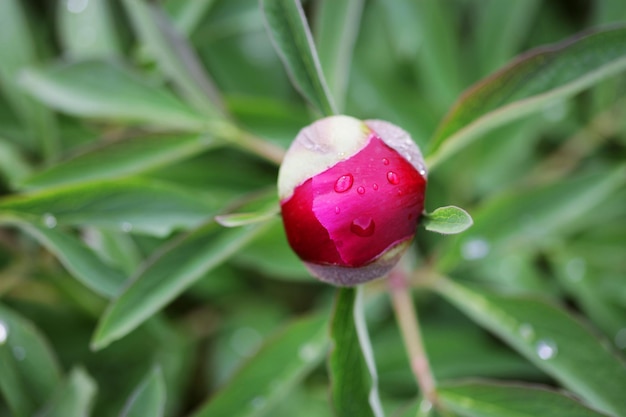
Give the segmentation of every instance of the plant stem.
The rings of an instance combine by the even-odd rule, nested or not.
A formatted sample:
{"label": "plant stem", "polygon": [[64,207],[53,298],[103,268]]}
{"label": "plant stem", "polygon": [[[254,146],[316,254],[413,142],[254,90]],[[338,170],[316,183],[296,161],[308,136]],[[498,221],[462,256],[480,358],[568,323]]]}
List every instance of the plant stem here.
{"label": "plant stem", "polygon": [[410,286],[405,272],[400,268],[396,268],[390,273],[388,281],[391,298],[396,317],[399,325],[403,340],[409,359],[410,364],[418,385],[424,398],[432,404],[437,404],[435,381],[430,366],[424,346],[416,311],[413,304],[410,292]]}

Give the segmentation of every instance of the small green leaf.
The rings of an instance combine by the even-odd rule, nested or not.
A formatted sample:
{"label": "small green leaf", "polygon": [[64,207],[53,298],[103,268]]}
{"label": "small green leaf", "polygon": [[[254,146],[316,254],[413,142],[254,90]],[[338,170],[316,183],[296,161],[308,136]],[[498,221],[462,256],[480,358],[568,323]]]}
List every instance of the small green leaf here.
{"label": "small green leaf", "polygon": [[328,365],[330,373],[332,400],[335,411],[339,416],[361,416],[366,417],[375,415],[369,403],[370,387],[372,383],[363,354],[355,326],[354,310],[356,289],[352,288],[339,288],[337,292],[334,310],[331,322],[331,336],[333,343],[328,360]]}
{"label": "small green leaf", "polygon": [[21,317],[0,303],[0,391],[10,410],[15,417],[31,417],[35,412],[50,396],[61,380],[60,367],[53,352],[39,330],[35,328],[31,322]]}
{"label": "small green leaf", "polygon": [[128,122],[150,123],[157,126],[193,130],[202,129],[206,123],[199,114],[181,102],[167,90],[147,82],[144,77],[119,64],[105,61],[91,60],[39,69],[32,68],[21,72],[20,84],[32,95],[47,105],[60,111],[79,116],[102,119],[110,119]]}
{"label": "small green leaf", "polygon": [[267,221],[276,216],[280,211],[280,207],[277,200],[276,194],[273,188],[270,193],[263,193],[245,204],[243,208],[237,209],[237,212],[220,215],[215,217],[216,222],[225,227],[237,227]]}
{"label": "small green leaf", "polygon": [[321,114],[327,116],[337,113],[327,87],[309,28],[299,0],[260,0],[270,36],[278,53],[282,60],[295,86]]}
{"label": "small green leaf", "polygon": [[570,396],[546,387],[528,385],[480,381],[449,383],[437,387],[438,398],[443,406],[463,416],[472,417],[500,417],[505,416],[528,417],[606,417],[606,414],[600,413],[589,408]]}
{"label": "small green leaf", "polygon": [[455,206],[447,206],[438,208],[431,213],[427,213],[424,217],[424,225],[427,230],[443,234],[458,234],[468,229],[473,223],[471,216],[464,210]]}
{"label": "small green leaf", "polygon": [[166,388],[163,373],[159,367],[154,367],[146,377],[130,396],[119,417],[163,417],[165,412],[166,394]]}
{"label": "small green leaf", "polygon": [[626,397],[623,389],[626,385],[626,365],[584,325],[563,309],[542,300],[529,297],[494,295],[474,290],[441,277],[435,285],[441,295],[479,324],[497,335],[538,367],[556,379],[564,386],[580,396],[597,409],[615,415],[626,415]]}
{"label": "small green leaf", "polygon": [[626,27],[617,27],[610,29],[576,36],[556,44],[539,48],[522,55],[498,72],[474,85],[461,96],[441,124],[432,140],[428,164],[431,168],[460,150],[485,133],[497,127],[532,113],[540,111],[550,104],[571,96],[608,77],[626,69]]}
{"label": "small green leaf", "polygon": [[100,349],[129,333],[174,299],[195,282],[214,268],[236,253],[267,227],[276,226],[275,222],[233,229],[225,229],[212,222],[199,228],[158,252],[153,259],[147,261],[143,269],[132,279],[132,283],[112,302],[100,320],[92,341],[93,349]]}
{"label": "small green leaf", "polygon": [[176,229],[195,227],[210,217],[214,207],[194,193],[173,185],[162,183],[158,181],[134,178],[115,181],[104,181],[73,185],[14,196],[0,201],[0,213],[16,216],[30,220],[35,216],[40,218],[41,225],[52,227],[59,225],[85,225],[106,227],[123,231],[149,234],[157,236],[166,236]]}
{"label": "small green leaf", "polygon": [[30,235],[57,257],[69,272],[79,281],[98,294],[110,298],[116,295],[127,277],[119,271],[108,266],[89,248],[77,238],[70,234],[55,229],[45,225],[38,225],[36,221],[27,221],[22,219],[0,216],[0,224],[14,225]]}
{"label": "small green leaf", "polygon": [[41,172],[36,173],[21,183],[21,188],[31,189],[116,178],[137,174],[174,163],[188,158],[217,146],[219,142],[210,136],[204,135],[182,135],[175,135],[139,137],[109,144],[98,148],[92,149],[73,158],[56,164]]}
{"label": "small green leaf", "polygon": [[199,408],[191,417],[229,416],[236,417],[258,417],[268,415],[272,408],[284,398],[314,369],[321,363],[329,345],[326,329],[327,315],[316,315],[295,321],[271,337],[249,361],[237,372],[229,383],[204,405]]}
{"label": "small green leaf", "polygon": [[95,382],[83,368],[75,368],[71,372],[68,378],[57,391],[51,400],[37,415],[37,417],[53,417],[86,416],[91,415],[91,411],[97,390],[97,386]]}

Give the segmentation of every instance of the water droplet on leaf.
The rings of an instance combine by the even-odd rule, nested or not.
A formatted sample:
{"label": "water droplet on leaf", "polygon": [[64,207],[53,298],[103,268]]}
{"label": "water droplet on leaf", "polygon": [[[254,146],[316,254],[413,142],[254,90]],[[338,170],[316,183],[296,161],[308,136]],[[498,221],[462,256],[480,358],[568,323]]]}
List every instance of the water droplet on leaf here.
{"label": "water droplet on leaf", "polygon": [[121,224],[121,228],[123,232],[128,233],[132,231],[133,227],[131,223],[129,222],[124,222]]}
{"label": "water droplet on leaf", "polygon": [[540,359],[544,360],[548,360],[554,358],[558,351],[556,343],[548,339],[544,339],[537,342],[536,347],[536,352]]}
{"label": "water droplet on leaf", "polygon": [[57,226],[57,220],[55,216],[49,213],[47,213],[43,215],[43,222],[45,226],[51,229]]}
{"label": "water droplet on leaf", "polygon": [[353,176],[350,174],[349,174],[339,177],[335,184],[334,189],[337,193],[342,193],[347,191],[352,187],[353,183]]}
{"label": "water droplet on leaf", "polygon": [[301,346],[298,353],[300,358],[305,361],[309,362],[314,360],[317,356],[317,350],[314,345],[308,344],[304,344],[306,345]]}
{"label": "water droplet on leaf", "polygon": [[371,217],[367,217],[361,216],[353,220],[350,226],[350,231],[356,235],[362,237],[368,237],[373,235],[375,230],[375,223]]}
{"label": "water droplet on leaf", "polygon": [[531,340],[534,336],[535,332],[533,326],[527,323],[524,323],[519,326],[519,333],[522,338],[527,341]]}
{"label": "water droplet on leaf", "polygon": [[467,241],[462,245],[461,249],[461,253],[463,257],[467,260],[474,260],[481,259],[485,257],[489,254],[490,249],[490,245],[485,239],[481,238],[475,238]]}
{"label": "water droplet on leaf", "polygon": [[0,321],[0,345],[3,345],[7,339],[8,337],[8,328],[6,324],[4,322]]}

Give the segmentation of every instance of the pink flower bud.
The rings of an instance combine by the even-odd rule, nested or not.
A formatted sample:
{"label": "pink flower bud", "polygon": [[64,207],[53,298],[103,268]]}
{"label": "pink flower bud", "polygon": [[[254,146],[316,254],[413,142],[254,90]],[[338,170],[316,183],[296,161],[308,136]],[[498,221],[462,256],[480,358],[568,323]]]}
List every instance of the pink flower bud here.
{"label": "pink flower bud", "polygon": [[426,169],[419,149],[405,131],[387,122],[376,120],[363,121],[347,116],[333,116],[319,120],[300,131],[287,153],[279,172],[278,185],[283,221],[289,243],[313,275],[323,281],[342,286],[351,286],[383,276],[394,266],[413,238],[419,218],[423,210],[426,181]]}

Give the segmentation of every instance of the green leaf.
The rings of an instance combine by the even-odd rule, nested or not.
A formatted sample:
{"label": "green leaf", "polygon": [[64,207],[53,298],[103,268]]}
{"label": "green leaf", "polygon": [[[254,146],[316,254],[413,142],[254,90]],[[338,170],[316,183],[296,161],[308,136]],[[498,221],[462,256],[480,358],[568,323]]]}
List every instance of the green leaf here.
{"label": "green leaf", "polygon": [[217,146],[219,142],[211,136],[203,135],[184,135],[151,136],[135,138],[113,143],[88,151],[68,160],[54,165],[49,168],[30,177],[21,183],[21,187],[27,189],[33,189],[99,180],[117,178],[142,173],[149,170],[169,165],[193,156]]}
{"label": "green leaf", "polygon": [[316,17],[316,25],[314,29],[318,52],[323,72],[327,76],[329,89],[339,108],[343,108],[354,47],[359,30],[364,0],[348,0],[344,1],[324,0],[317,3]]}
{"label": "green leaf", "polygon": [[463,258],[470,261],[492,259],[505,253],[523,248],[544,248],[556,242],[559,237],[585,228],[594,209],[598,208],[611,196],[626,184],[626,166],[619,166],[611,170],[600,170],[565,180],[531,189],[512,190],[497,196],[473,212],[474,225],[462,238],[456,239],[439,261],[438,271],[448,271]]}
{"label": "green leaf", "polygon": [[92,348],[100,349],[129,333],[174,299],[195,282],[241,249],[267,227],[276,226],[275,222],[233,229],[225,229],[212,222],[199,228],[158,252],[153,259],[148,261],[119,296],[110,305],[100,320],[92,341]]}
{"label": "green leaf", "polygon": [[605,78],[624,70],[626,66],[626,28],[618,27],[583,35],[578,35],[556,44],[539,48],[522,55],[498,72],[474,85],[461,96],[441,124],[432,140],[428,164],[431,168],[460,150],[485,133],[497,127],[532,113],[537,112],[558,101],[575,94]]}
{"label": "green leaf", "polygon": [[355,324],[355,297],[356,290],[352,288],[339,288],[337,292],[334,310],[331,322],[332,349],[328,359],[328,367],[330,372],[332,401],[336,414],[340,416],[371,416],[375,415],[369,403],[370,387],[372,383],[367,367],[366,360],[362,352]]}
{"label": "green leaf", "polygon": [[304,96],[321,114],[327,116],[337,113],[324,78],[321,67],[309,28],[299,0],[260,0],[270,37],[295,86]]}
{"label": "green leaf", "polygon": [[452,410],[462,416],[473,417],[498,417],[505,416],[528,417],[602,417],[607,415],[593,410],[570,396],[544,387],[528,385],[490,382],[486,381],[473,381],[471,382],[450,383],[437,387],[438,398],[443,406]]}
{"label": "green leaf", "polygon": [[103,58],[120,56],[122,52],[117,29],[113,21],[111,3],[104,0],[95,0],[87,2],[58,2],[57,7],[57,27],[59,38],[64,50],[64,54],[74,59],[87,58]]}
{"label": "green leaf", "polygon": [[438,208],[431,213],[427,213],[424,217],[424,225],[427,230],[443,234],[458,234],[468,229],[473,223],[471,216],[464,210],[455,206],[447,206]]}
{"label": "green leaf", "polygon": [[159,367],[154,367],[146,377],[130,396],[119,417],[163,417],[165,412],[166,394],[166,388],[163,373]]}
{"label": "green leaf", "polygon": [[0,138],[0,177],[4,177],[9,185],[13,186],[18,183],[31,174],[32,169],[28,164],[17,148],[9,142]]}
{"label": "green leaf", "polygon": [[235,210],[236,212],[216,216],[215,219],[219,224],[225,227],[237,227],[267,221],[276,216],[280,211],[280,206],[278,203],[276,193],[273,187],[269,193],[260,193],[253,197],[241,207]]}
{"label": "green leaf", "polygon": [[166,2],[165,6],[167,7],[169,13],[168,14],[172,16],[174,25],[180,32],[188,37],[197,29],[199,25],[211,10],[215,4],[217,0],[198,0],[191,2],[182,2],[174,1]]}
{"label": "green leaf", "polygon": [[284,398],[314,369],[321,363],[328,348],[329,341],[326,331],[327,315],[316,315],[293,322],[271,337],[260,349],[234,376],[230,382],[194,413],[192,417],[228,416],[237,417],[253,417],[266,415]]}
{"label": "green leaf", "polygon": [[108,266],[90,249],[74,236],[46,226],[41,226],[34,222],[29,222],[21,219],[4,216],[0,216],[0,224],[15,225],[34,238],[56,256],[65,267],[76,279],[95,292],[105,297],[110,298],[119,293],[119,290],[127,277],[119,271]]}
{"label": "green leaf", "polygon": [[37,49],[24,9],[25,3],[17,0],[7,0],[0,2],[0,39],[4,40],[0,44],[0,83],[2,87],[2,93],[21,120],[22,125],[30,133],[25,136],[26,140],[37,139],[38,143],[34,141],[28,145],[38,145],[47,159],[55,158],[59,148],[58,134],[55,118],[51,111],[38,103],[22,91],[17,83],[20,71],[25,67],[38,64]]}
{"label": "green leaf", "polygon": [[545,301],[529,297],[507,296],[483,293],[442,278],[435,283],[440,294],[480,325],[496,334],[512,347],[541,369],[556,379],[565,387],[579,395],[594,407],[609,414],[626,415],[626,400],[623,389],[626,385],[626,365],[611,352],[606,344],[597,339],[593,332],[566,311]]}
{"label": "green leaf", "polygon": [[201,116],[164,89],[146,81],[144,77],[117,63],[95,60],[90,60],[38,69],[31,68],[21,73],[20,84],[32,95],[47,105],[60,111],[79,116],[102,119],[112,119],[117,121],[149,123],[155,126],[196,130],[202,129],[205,124]]}
{"label": "green leaf", "polygon": [[50,189],[11,197],[0,201],[0,214],[4,213],[31,220],[33,216],[39,217],[43,226],[53,227],[57,225],[82,225],[101,226],[128,232],[132,231],[160,236],[168,235],[175,229],[195,227],[208,218],[213,210],[213,206],[192,192],[158,181],[134,178],[117,181],[101,181]]}
{"label": "green leaf", "polygon": [[86,416],[90,415],[97,389],[97,386],[95,382],[83,368],[75,368],[71,372],[67,380],[55,394],[51,401],[37,415],[37,417],[73,417]]}
{"label": "green leaf", "polygon": [[31,322],[21,317],[6,307],[0,304],[0,370],[0,391],[13,415],[17,417],[31,417],[35,412],[49,397],[61,380],[60,369],[54,354],[47,342]]}
{"label": "green leaf", "polygon": [[124,0],[124,5],[131,18],[134,27],[143,42],[147,47],[169,79],[173,81],[183,94],[199,111],[208,116],[214,116],[222,112],[222,103],[217,90],[212,81],[206,73],[202,64],[192,48],[187,41],[172,25],[168,18],[160,8],[143,0]]}

